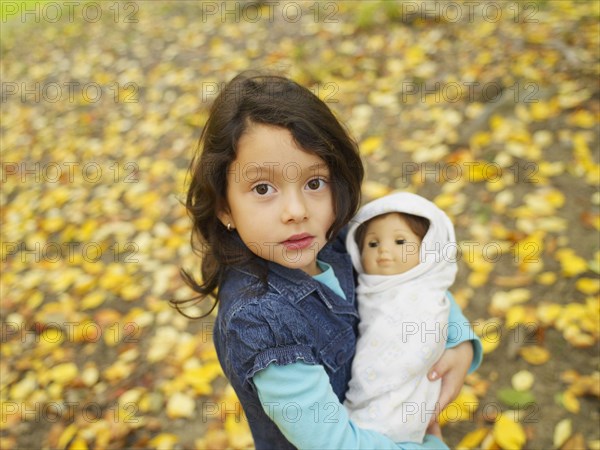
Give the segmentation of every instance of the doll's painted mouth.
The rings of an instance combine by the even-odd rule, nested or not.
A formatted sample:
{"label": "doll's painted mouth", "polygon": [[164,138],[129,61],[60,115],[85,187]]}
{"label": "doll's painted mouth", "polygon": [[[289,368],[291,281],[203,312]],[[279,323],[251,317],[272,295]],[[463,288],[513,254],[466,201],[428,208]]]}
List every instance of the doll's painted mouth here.
{"label": "doll's painted mouth", "polygon": [[385,259],[379,259],[377,260],[377,264],[382,265],[388,265],[394,262],[393,261],[392,259],[387,259],[387,258]]}

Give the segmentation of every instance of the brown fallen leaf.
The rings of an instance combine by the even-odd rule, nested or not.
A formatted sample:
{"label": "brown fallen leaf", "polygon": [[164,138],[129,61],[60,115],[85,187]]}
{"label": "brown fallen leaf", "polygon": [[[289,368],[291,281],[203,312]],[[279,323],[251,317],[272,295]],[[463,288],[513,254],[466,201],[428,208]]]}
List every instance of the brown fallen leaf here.
{"label": "brown fallen leaf", "polygon": [[582,433],[574,433],[570,438],[566,440],[564,444],[562,445],[561,450],[586,450],[587,448],[584,437]]}
{"label": "brown fallen leaf", "polygon": [[511,276],[495,276],[493,279],[493,283],[497,286],[505,288],[513,288],[526,286],[530,285],[533,281],[532,275],[528,274],[518,274]]}

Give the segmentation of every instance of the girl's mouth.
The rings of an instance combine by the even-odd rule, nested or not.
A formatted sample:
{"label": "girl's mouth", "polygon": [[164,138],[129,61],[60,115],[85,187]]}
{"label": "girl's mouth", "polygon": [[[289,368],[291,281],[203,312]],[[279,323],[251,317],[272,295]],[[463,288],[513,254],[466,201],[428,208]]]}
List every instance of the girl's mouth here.
{"label": "girl's mouth", "polygon": [[281,243],[286,249],[293,250],[299,250],[307,248],[312,244],[314,240],[314,236],[307,233],[300,234],[291,236]]}

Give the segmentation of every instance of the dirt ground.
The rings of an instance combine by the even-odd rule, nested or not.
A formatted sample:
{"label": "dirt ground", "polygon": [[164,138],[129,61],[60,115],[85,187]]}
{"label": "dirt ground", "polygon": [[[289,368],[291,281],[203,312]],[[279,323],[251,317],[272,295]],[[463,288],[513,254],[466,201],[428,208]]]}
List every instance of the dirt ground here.
{"label": "dirt ground", "polygon": [[[199,263],[189,247],[189,223],[182,204],[187,166],[211,103],[223,83],[248,67],[281,71],[310,88],[326,102],[359,142],[367,172],[364,202],[400,188],[434,199],[453,219],[462,254],[453,293],[487,346],[482,366],[467,379],[460,405],[473,405],[472,414],[449,419],[442,431],[449,447],[531,449],[566,448],[600,449],[599,308],[599,103],[598,64],[600,3],[560,1],[504,2],[262,2],[133,1],[129,2],[2,2],[1,50],[2,54],[2,237],[0,401],[0,448],[174,448],[248,448],[252,446],[237,403],[217,364],[211,339],[212,319],[188,320],[170,308],[166,300],[190,295],[177,272],[182,266],[198,273]],[[499,416],[512,417],[517,410],[515,426],[506,430]],[[526,387],[513,377],[525,371],[530,380]],[[507,389],[515,402],[506,401]]]}

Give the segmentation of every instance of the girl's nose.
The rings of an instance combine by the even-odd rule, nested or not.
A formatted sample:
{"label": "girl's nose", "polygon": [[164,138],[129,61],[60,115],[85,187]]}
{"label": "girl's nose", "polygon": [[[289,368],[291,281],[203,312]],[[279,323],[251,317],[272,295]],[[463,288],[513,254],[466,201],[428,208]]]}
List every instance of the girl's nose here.
{"label": "girl's nose", "polygon": [[291,222],[301,222],[307,218],[307,211],[305,202],[303,197],[301,193],[292,192],[284,197],[283,201],[282,220],[284,223]]}

